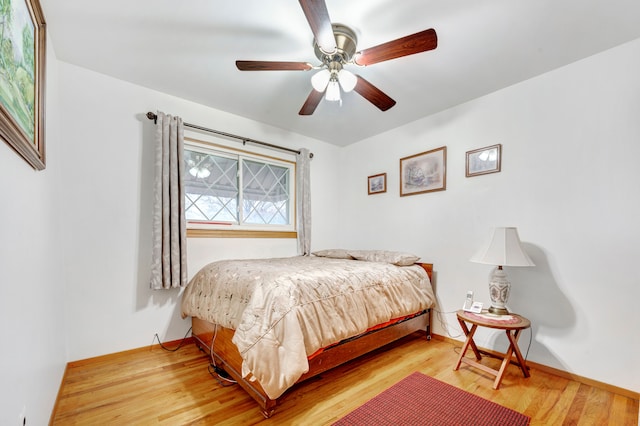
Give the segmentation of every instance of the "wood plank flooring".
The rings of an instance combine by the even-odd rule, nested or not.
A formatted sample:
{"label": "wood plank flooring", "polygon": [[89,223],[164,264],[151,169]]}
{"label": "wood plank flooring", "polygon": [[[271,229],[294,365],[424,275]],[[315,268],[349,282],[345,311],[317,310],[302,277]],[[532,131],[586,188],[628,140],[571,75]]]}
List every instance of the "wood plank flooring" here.
{"label": "wood plank flooring", "polygon": [[[499,390],[492,390],[493,377],[477,369],[464,365],[457,371],[452,370],[458,355],[459,345],[437,339],[426,341],[423,334],[415,333],[400,341],[299,385],[287,393],[271,419],[264,419],[255,403],[239,386],[222,382],[209,374],[209,359],[192,344],[187,344],[174,352],[168,352],[158,346],[69,363],[51,422],[55,425],[329,425],[414,371],[420,372],[530,416],[532,425],[593,425],[638,426],[638,400],[533,369],[530,378],[525,379],[517,366],[509,365]],[[499,360],[485,357],[482,362],[495,367]]]}

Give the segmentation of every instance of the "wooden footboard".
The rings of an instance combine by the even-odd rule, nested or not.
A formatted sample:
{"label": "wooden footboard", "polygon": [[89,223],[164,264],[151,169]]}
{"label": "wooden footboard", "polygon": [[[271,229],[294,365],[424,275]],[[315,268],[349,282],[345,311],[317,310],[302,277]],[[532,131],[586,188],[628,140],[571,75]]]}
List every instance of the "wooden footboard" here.
{"label": "wooden footboard", "polygon": [[242,376],[242,359],[236,346],[232,342],[234,330],[215,325],[207,321],[192,316],[192,334],[197,346],[208,354],[211,358],[214,365],[221,368],[231,376],[250,396],[256,400],[261,408],[263,415],[267,418],[273,414],[277,401],[270,399],[257,381],[252,381],[245,380]]}
{"label": "wooden footboard", "polygon": [[[381,347],[417,331],[426,331],[427,339],[430,339],[431,310],[427,310],[413,317],[344,341],[325,349],[322,353],[314,356],[309,362],[309,370],[295,383],[299,383]],[[273,413],[278,401],[270,399],[257,381],[250,381],[242,378],[242,359],[237,348],[232,342],[234,331],[211,323],[198,318],[192,317],[192,334],[197,345],[210,356],[214,365],[226,371],[259,405],[264,416],[268,419]],[[432,280],[432,264],[420,264],[427,272]]]}
{"label": "wooden footboard", "polygon": [[[250,381],[242,378],[242,359],[236,347],[231,340],[235,331],[192,317],[192,334],[197,345],[204,351],[211,356],[213,363],[227,372],[259,405],[264,416],[268,419],[273,413],[278,401],[270,399],[257,381]],[[430,310],[415,317],[362,335],[356,338],[347,340],[327,349],[309,361],[309,371],[299,378],[297,384],[301,382],[399,339],[419,330],[425,331],[429,328],[430,316]]]}

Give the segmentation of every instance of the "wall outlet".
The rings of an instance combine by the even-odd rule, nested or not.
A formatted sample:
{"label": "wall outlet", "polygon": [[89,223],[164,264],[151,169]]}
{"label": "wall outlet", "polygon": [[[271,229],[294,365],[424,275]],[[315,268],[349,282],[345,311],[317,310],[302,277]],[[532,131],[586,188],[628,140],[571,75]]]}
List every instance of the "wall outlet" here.
{"label": "wall outlet", "polygon": [[23,407],[19,417],[19,426],[26,426],[26,405]]}

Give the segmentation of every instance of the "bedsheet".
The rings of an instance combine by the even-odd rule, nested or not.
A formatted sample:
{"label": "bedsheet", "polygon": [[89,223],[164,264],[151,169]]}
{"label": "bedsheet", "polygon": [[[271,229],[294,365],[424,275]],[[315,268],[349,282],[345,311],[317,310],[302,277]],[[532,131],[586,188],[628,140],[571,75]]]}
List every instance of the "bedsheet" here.
{"label": "bedsheet", "polygon": [[243,359],[243,376],[257,380],[271,399],[276,399],[308,370],[307,356],[325,346],[359,334],[373,326],[393,319],[432,307],[436,301],[426,272],[418,265],[400,267],[386,263],[304,256],[284,258],[216,261],[202,268],[190,281],[182,295],[182,317],[194,316],[236,331],[233,340]]}

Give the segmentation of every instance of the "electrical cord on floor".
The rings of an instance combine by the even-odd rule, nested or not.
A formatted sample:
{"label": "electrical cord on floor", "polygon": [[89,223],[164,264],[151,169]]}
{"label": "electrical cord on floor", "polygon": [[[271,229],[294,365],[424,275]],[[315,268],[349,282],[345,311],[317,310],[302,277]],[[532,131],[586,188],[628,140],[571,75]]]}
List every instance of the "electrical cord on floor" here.
{"label": "electrical cord on floor", "polygon": [[438,319],[441,325],[448,337],[455,339],[464,336],[460,333],[456,335],[452,335],[449,331],[448,327],[448,323],[443,319],[442,315],[445,314],[454,314],[458,311],[444,312],[446,311],[439,311],[435,309],[433,309],[433,311]]}
{"label": "electrical cord on floor", "polygon": [[231,386],[237,383],[237,382],[229,377],[227,372],[212,363],[208,367],[209,374],[222,386],[225,387]]}
{"label": "electrical cord on floor", "polygon": [[237,383],[236,381],[232,379],[228,373],[222,368],[217,366],[215,357],[214,346],[217,337],[218,331],[218,324],[215,324],[214,331],[209,349],[210,358],[210,362],[208,368],[209,373],[222,387],[230,386]]}
{"label": "electrical cord on floor", "polygon": [[529,327],[530,334],[529,341],[526,352],[524,358],[525,362],[525,364],[528,358],[528,354],[532,343],[532,339],[533,331],[531,327]]}
{"label": "electrical cord on floor", "polygon": [[178,350],[183,346],[187,339],[187,337],[191,331],[191,327],[189,329],[177,347],[173,348],[169,348],[165,347],[163,343],[161,342],[158,334],[156,333],[154,337],[154,341],[157,340],[161,348],[169,352],[174,352]]}

